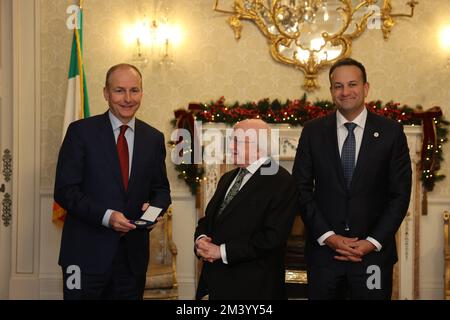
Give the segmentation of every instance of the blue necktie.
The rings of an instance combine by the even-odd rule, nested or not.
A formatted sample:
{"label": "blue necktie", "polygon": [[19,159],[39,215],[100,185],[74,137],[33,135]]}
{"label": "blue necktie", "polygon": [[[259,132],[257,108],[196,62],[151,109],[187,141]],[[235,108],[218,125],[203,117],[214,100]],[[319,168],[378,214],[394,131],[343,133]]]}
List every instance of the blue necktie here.
{"label": "blue necktie", "polygon": [[344,124],[348,131],[348,135],[344,142],[342,149],[341,155],[341,159],[344,176],[347,188],[349,188],[354,170],[355,166],[356,140],[355,142],[354,128],[355,129],[357,125],[354,123],[349,122]]}

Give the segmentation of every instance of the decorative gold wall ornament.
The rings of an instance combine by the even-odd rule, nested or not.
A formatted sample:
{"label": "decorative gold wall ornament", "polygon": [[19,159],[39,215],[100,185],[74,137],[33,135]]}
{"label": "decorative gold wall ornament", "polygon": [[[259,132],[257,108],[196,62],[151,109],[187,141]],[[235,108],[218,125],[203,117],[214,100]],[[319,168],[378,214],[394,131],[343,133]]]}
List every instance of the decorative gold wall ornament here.
{"label": "decorative gold wall ornament", "polygon": [[349,57],[351,53],[352,41],[357,38],[367,29],[381,29],[386,40],[395,24],[395,17],[413,17],[414,9],[418,2],[414,0],[408,1],[407,5],[411,8],[410,14],[393,14],[391,0],[234,0],[233,10],[226,10],[219,8],[219,0],[215,0],[214,11],[232,15],[228,21],[234,32],[236,40],[240,39],[242,31],[241,20],[249,20],[255,23],[259,29],[267,39],[272,57],[277,61],[294,67],[302,71],[305,75],[304,87],[308,92],[318,88],[317,75],[319,70],[342,58]]}
{"label": "decorative gold wall ornament", "polygon": [[11,152],[9,149],[5,149],[4,152],[2,159],[3,163],[3,168],[2,172],[4,176],[5,181],[8,182],[11,180],[12,172],[12,157]]}
{"label": "decorative gold wall ornament", "polygon": [[12,217],[11,213],[12,203],[11,196],[9,193],[5,193],[4,197],[2,201],[2,217],[3,225],[6,227],[10,226],[11,221]]}

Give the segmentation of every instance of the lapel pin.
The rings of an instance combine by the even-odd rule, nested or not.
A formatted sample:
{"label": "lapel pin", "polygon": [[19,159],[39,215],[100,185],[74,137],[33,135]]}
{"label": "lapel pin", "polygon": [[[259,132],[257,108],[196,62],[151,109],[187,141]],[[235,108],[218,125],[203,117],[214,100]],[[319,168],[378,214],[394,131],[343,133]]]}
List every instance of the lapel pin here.
{"label": "lapel pin", "polygon": [[375,138],[378,138],[379,137],[379,133],[377,132],[375,132],[374,135]]}

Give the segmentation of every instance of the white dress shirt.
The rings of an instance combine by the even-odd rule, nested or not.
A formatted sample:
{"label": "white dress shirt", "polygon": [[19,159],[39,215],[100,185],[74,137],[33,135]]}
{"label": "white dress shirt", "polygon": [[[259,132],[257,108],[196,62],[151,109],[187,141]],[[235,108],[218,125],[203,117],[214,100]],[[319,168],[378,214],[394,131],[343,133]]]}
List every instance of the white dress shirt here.
{"label": "white dress shirt", "polygon": [[[125,136],[127,143],[128,147],[129,161],[129,177],[131,172],[131,167],[133,156],[134,141],[135,127],[135,116],[126,124],[129,128],[125,132]],[[115,116],[109,110],[108,114],[113,131],[115,139],[116,145],[117,143],[118,137],[120,133],[120,127],[124,124]],[[102,225],[109,228],[109,222],[111,215],[114,210],[108,209],[105,214],[102,220]]]}
{"label": "white dress shirt", "polygon": [[[240,186],[239,190],[241,190],[243,186],[247,183],[252,176],[261,166],[263,164],[269,160],[269,157],[262,157],[248,166],[246,168],[248,172],[243,178],[242,182]],[[226,252],[226,245],[221,243],[220,248],[220,252],[223,263],[228,264]],[[237,174],[228,188],[224,198],[226,197],[234,183],[237,177]],[[196,241],[204,237],[206,237],[206,235],[202,234],[196,240]]]}
{"label": "white dress shirt", "polygon": [[[356,165],[362,141],[368,111],[365,107],[362,112],[351,122],[356,124],[354,131],[356,147],[355,154],[355,167]],[[350,122],[337,110],[336,115],[337,135],[338,143],[339,155],[341,155],[344,142],[348,135],[348,130],[345,126],[345,123]],[[325,245],[325,240],[330,236],[336,233],[333,231],[328,231],[316,240],[321,246]],[[368,237],[365,239],[369,241],[376,247],[376,251],[380,251],[382,247],[380,243],[375,239],[371,237]]]}

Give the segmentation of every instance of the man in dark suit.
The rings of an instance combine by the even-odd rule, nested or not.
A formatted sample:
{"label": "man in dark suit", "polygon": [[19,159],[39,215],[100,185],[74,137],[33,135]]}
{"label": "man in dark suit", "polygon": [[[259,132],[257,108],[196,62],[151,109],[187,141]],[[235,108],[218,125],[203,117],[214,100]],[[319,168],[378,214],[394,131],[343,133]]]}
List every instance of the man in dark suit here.
{"label": "man in dark suit", "polygon": [[395,235],[407,211],[411,189],[411,165],[406,138],[401,124],[370,112],[364,107],[369,88],[364,65],[352,59],[345,59],[335,63],[330,70],[329,76],[331,85],[330,89],[337,111],[327,116],[311,121],[304,126],[299,142],[292,175],[298,184],[301,214],[307,230],[306,255],[310,299],[390,299],[392,288],[392,271],[397,259]]}
{"label": "man in dark suit", "polygon": [[226,173],[221,177],[216,190],[206,209],[205,216],[199,220],[195,235],[195,252],[203,261],[203,266],[198,284],[196,298],[200,299],[209,293],[209,299],[285,299],[285,274],[284,261],[286,242],[289,235],[296,212],[298,212],[296,187],[290,174],[267,156],[267,148],[262,143],[262,136],[266,137],[270,130],[266,123],[260,120],[245,120],[234,126],[233,162],[240,167]]}
{"label": "man in dark suit", "polygon": [[[141,217],[143,211],[150,205],[166,210],[171,202],[169,185],[166,174],[165,161],[165,147],[163,134],[147,124],[135,118],[135,114],[140,106],[142,97],[142,76],[136,67],[126,64],[119,64],[111,68],[107,73],[104,94],[110,110],[104,114],[74,122],[69,126],[59,154],[54,194],[55,199],[67,212],[62,235],[59,263],[63,269],[64,291],[64,299],[142,299],[149,256],[149,228],[138,229],[130,221]],[[81,276],[77,286],[74,276]],[[74,274],[74,270],[80,271],[79,275]]]}

